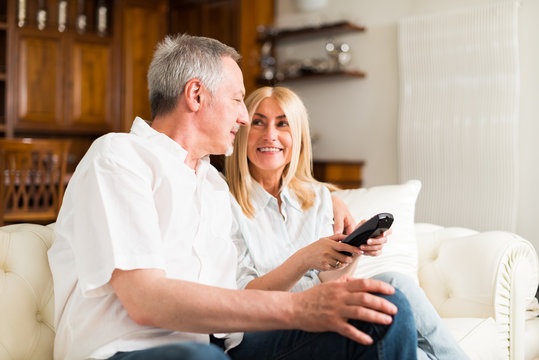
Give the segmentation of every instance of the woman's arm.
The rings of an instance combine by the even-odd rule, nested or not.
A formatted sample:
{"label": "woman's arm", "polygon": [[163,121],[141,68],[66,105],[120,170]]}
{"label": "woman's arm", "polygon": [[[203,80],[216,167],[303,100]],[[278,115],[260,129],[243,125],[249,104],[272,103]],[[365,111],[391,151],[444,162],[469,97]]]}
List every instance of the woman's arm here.
{"label": "woman's arm", "polygon": [[342,252],[348,252],[357,255],[363,253],[356,247],[339,242],[346,237],[340,234],[336,234],[319,240],[299,250],[273,270],[264,275],[252,280],[247,284],[246,289],[279,290],[290,290],[302,277],[308,270],[313,269],[325,272],[336,272],[334,270],[338,268],[345,267],[353,262],[354,257],[343,254]]}

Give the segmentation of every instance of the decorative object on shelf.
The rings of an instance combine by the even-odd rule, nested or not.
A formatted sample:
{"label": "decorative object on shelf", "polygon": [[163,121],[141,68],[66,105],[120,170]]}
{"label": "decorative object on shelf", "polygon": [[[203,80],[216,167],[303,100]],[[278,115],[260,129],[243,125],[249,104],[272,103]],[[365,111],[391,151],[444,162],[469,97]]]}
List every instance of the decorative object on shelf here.
{"label": "decorative object on shelf", "polygon": [[67,0],[63,0],[58,2],[58,31],[61,32],[65,31],[66,27],[67,19]]}
{"label": "decorative object on shelf", "polygon": [[38,6],[39,8],[37,14],[37,25],[39,30],[43,30],[45,28],[47,19],[46,3],[45,0],[39,0],[38,2]]}
{"label": "decorative object on shelf", "polygon": [[338,48],[338,60],[339,68],[342,69],[346,67],[351,61],[352,55],[351,56],[350,46],[346,43],[341,43],[339,47]]}
{"label": "decorative object on shelf", "polygon": [[297,0],[295,1],[297,9],[302,12],[307,12],[311,11],[318,10],[327,6],[328,4],[328,0]]}
{"label": "decorative object on shelf", "polygon": [[276,63],[275,58],[271,55],[272,44],[270,41],[266,41],[261,48],[261,55],[260,64],[262,71],[262,77],[266,80],[273,80],[275,75],[275,67]]}
{"label": "decorative object on shelf", "polygon": [[79,33],[83,33],[86,31],[87,21],[86,15],[85,12],[85,1],[83,0],[78,0],[78,14],[76,24],[77,30]]}
{"label": "decorative object on shelf", "polygon": [[351,60],[351,56],[350,47],[347,43],[343,43],[337,44],[333,40],[329,40],[325,46],[326,53],[328,54],[329,59],[330,69],[336,71],[343,70],[349,64]]}
{"label": "decorative object on shelf", "polygon": [[[272,81],[277,73],[275,68],[276,62],[275,58],[272,54],[272,41],[268,39],[262,44],[260,54],[260,59],[261,75],[262,79],[268,81]],[[259,33],[259,38],[263,38],[267,36],[274,31],[272,27],[267,27],[263,25],[259,25],[257,28],[257,32]]]}
{"label": "decorative object on shelf", "polygon": [[97,14],[97,30],[98,34],[102,36],[106,35],[108,26],[107,23],[108,10],[105,4],[104,0],[100,0],[98,3]]}
{"label": "decorative object on shelf", "polygon": [[25,25],[26,19],[26,1],[24,0],[18,0],[18,11],[17,15],[18,19],[18,27],[22,27]]}

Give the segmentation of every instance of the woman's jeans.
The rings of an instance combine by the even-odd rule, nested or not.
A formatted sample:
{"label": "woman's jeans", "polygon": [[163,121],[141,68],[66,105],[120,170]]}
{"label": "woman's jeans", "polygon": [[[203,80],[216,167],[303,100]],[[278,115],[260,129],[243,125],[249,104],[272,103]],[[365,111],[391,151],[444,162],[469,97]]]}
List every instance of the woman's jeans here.
{"label": "woman's jeans", "polygon": [[412,310],[417,331],[418,343],[418,359],[437,359],[442,360],[446,359],[451,360],[469,359],[457,343],[422,290],[415,281],[406,275],[394,272],[388,272],[374,276],[373,278],[389,283],[403,292],[409,301]]}
{"label": "woman's jeans", "polygon": [[360,344],[333,332],[313,333],[297,330],[281,330],[245,333],[243,341],[236,347],[230,350],[227,356],[214,345],[210,344],[179,343],[138,351],[115,354],[110,360],[130,360],[151,359],[184,360],[228,359],[239,360],[285,360],[372,359],[416,359],[417,339],[413,315],[406,297],[397,289],[394,295],[378,295],[389,300],[398,307],[398,313],[394,315],[392,324],[388,325],[373,324],[360,321],[351,321],[357,328],[371,336],[374,341],[373,345],[367,346]]}

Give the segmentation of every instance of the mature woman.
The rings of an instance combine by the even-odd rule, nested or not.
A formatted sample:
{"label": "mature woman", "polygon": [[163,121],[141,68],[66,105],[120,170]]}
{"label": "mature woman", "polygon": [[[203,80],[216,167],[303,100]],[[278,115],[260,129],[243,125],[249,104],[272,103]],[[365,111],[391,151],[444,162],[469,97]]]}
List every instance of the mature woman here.
{"label": "mature woman", "polygon": [[[250,125],[241,129],[237,135],[232,156],[226,159],[226,175],[233,198],[233,208],[236,220],[235,239],[239,254],[238,285],[245,288],[302,291],[320,282],[334,279],[352,271],[355,266],[355,261],[361,254],[372,255],[379,254],[388,234],[371,240],[359,249],[340,242],[345,236],[332,234],[333,208],[329,190],[327,186],[316,181],[311,174],[311,146],[307,111],[298,96],[289,89],[281,87],[264,87],[253,92],[245,101],[251,121]],[[419,340],[418,358],[457,359],[467,358],[450,334],[420,288],[404,275],[395,273],[380,274],[377,278],[391,283],[400,289],[408,298],[414,312]],[[350,252],[353,256],[346,256],[341,252]]]}

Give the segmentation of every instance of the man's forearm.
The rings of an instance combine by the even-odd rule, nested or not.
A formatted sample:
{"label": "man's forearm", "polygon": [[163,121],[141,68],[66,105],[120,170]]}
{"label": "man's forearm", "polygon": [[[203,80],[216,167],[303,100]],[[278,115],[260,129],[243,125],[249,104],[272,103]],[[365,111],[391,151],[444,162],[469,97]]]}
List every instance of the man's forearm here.
{"label": "man's forearm", "polygon": [[199,333],[211,333],[245,331],[254,331],[292,328],[293,311],[290,292],[271,292],[255,290],[231,290],[203,285],[191,282],[166,278],[162,270],[141,270],[123,271],[115,270],[111,283],[120,300],[133,320],[141,325],[152,326],[180,331]]}

